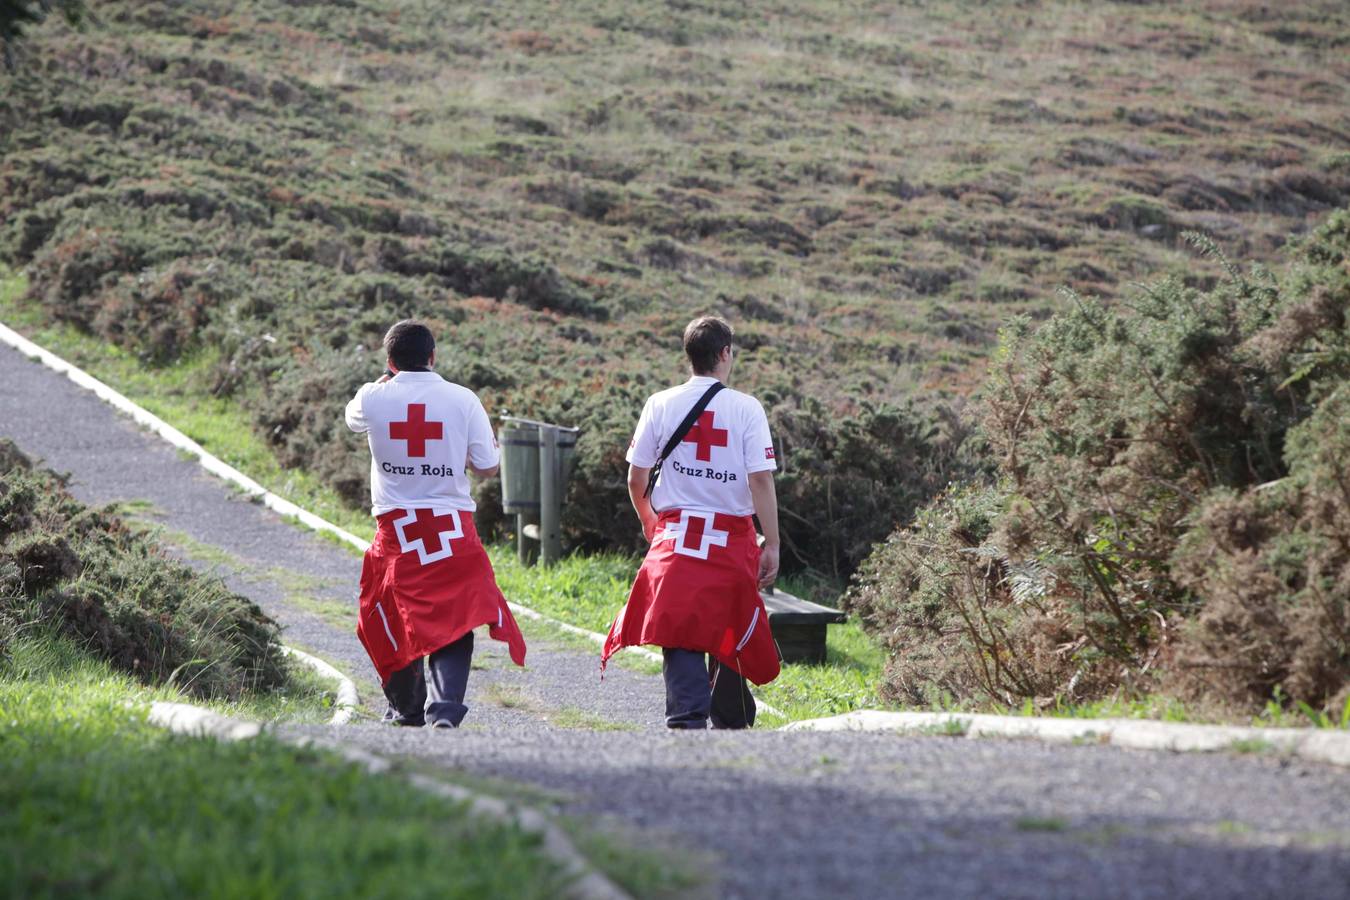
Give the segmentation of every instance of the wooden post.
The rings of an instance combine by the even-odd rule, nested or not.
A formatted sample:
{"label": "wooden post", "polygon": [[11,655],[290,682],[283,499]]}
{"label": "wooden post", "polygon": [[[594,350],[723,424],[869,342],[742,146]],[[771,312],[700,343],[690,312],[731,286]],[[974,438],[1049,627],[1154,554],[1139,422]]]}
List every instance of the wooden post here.
{"label": "wooden post", "polygon": [[560,524],[562,499],[561,492],[561,470],[557,444],[558,432],[556,427],[540,425],[540,520],[539,533],[541,557],[544,565],[551,565],[561,558],[561,545]]}

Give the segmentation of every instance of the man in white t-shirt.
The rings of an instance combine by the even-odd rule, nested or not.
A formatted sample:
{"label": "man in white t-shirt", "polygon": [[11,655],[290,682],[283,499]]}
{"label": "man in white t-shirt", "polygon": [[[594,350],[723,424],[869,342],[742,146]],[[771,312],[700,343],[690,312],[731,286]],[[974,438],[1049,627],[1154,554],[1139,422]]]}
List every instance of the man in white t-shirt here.
{"label": "man in white t-shirt", "polygon": [[[709,316],[691,321],[683,335],[692,375],[689,381],[651,396],[644,406],[627,457],[629,494],[650,546],[626,604],[611,627],[601,661],[625,645],[652,644],[663,647],[669,728],[705,728],[710,717],[714,727],[737,728],[753,725],[755,704],[744,679],[763,685],[778,675],[779,659],[758,588],[772,584],[779,567],[779,534],[773,477],[776,456],[765,412],[755,397],[723,387],[733,365],[732,328],[723,319]],[[708,393],[712,394],[682,437],[676,434]],[[757,517],[764,536],[762,549],[757,543],[752,515]],[[659,464],[659,478],[648,496],[649,478]]]}
{"label": "man in white t-shirt", "polygon": [[[362,387],[346,407],[346,424],[354,431],[367,434],[372,457],[371,478],[372,510],[378,529],[363,564],[358,634],[380,676],[390,707],[388,718],[398,724],[457,728],[467,711],[464,701],[476,626],[489,625],[489,636],[508,643],[513,661],[523,666],[526,649],[475,529],[468,473],[490,478],[499,468],[499,451],[488,416],[474,393],[435,374],[435,341],[429,329],[421,323],[409,319],[393,325],[384,339],[388,367],[385,376]],[[422,660],[430,671],[429,686]]]}

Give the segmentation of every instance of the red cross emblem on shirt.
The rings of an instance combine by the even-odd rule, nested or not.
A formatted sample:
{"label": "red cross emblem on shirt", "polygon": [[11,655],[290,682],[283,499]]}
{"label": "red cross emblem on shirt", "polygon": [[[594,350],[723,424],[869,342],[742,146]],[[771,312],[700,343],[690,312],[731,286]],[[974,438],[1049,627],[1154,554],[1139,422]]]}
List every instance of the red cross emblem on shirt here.
{"label": "red cross emblem on shirt", "polygon": [[465,536],[458,511],[452,509],[428,508],[405,510],[405,515],[393,522],[403,553],[416,550],[423,565],[452,556],[452,540]]}
{"label": "red cross emblem on shirt", "polygon": [[434,421],[425,421],[426,405],[422,403],[410,403],[407,409],[407,420],[402,422],[391,422],[389,426],[389,435],[392,440],[403,440],[407,442],[407,457],[426,457],[426,443],[431,440],[439,440],[443,438],[443,423]]}
{"label": "red cross emblem on shirt", "polygon": [[728,446],[728,430],[714,428],[714,411],[704,411],[681,443],[690,442],[697,444],[696,456],[698,460],[706,462],[711,461],[711,450],[713,446],[724,447]]}

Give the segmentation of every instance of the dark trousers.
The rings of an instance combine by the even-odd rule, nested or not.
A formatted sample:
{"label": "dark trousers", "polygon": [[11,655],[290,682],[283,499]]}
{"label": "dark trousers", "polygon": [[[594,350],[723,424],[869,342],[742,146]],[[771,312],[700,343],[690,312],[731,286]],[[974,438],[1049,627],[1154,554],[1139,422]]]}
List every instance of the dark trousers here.
{"label": "dark trousers", "polygon": [[710,719],[714,728],[740,729],[753,726],[756,711],[755,702],[744,678],[712,657],[699,652],[675,648],[663,648],[663,673],[666,689],[666,720],[668,728],[689,729],[704,729]]}
{"label": "dark trousers", "polygon": [[[464,702],[473,648],[473,632],[469,631],[461,638],[423,658],[418,659],[392,675],[383,688],[391,708],[389,717],[403,725],[421,725],[428,721],[448,720],[457,728],[469,710]],[[424,661],[430,673],[430,684],[424,672]]]}

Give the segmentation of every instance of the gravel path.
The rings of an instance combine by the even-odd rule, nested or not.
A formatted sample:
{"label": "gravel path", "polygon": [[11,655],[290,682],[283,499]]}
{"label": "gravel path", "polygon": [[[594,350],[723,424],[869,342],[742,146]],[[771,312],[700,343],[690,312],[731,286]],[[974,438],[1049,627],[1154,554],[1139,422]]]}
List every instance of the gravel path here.
{"label": "gravel path", "polygon": [[[660,727],[660,679],[611,666],[601,685],[594,654],[580,653],[527,627],[531,647],[527,670],[514,670],[494,643],[482,638],[470,687],[471,717],[458,733],[397,729],[375,724],[305,728],[378,752],[415,758],[464,778],[508,779],[542,788],[542,799],[564,814],[602,818],[634,839],[678,855],[709,878],[706,893],[732,897],[1350,897],[1350,772],[1258,755],[1176,755],[1007,741],[833,733],[669,733]],[[351,673],[372,710],[379,690],[350,626],[360,560],[348,551],[282,522],[264,508],[243,499],[61,377],[0,347],[0,432],[49,466],[72,474],[71,489],[86,502],[146,501],[188,558],[216,571],[283,623],[287,641],[323,656]]]}

